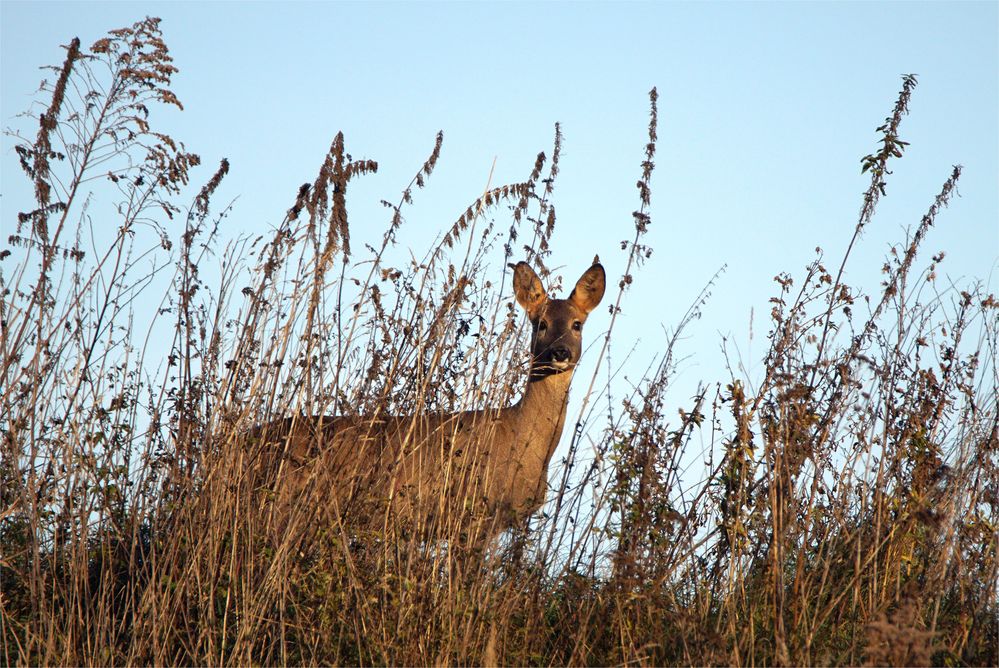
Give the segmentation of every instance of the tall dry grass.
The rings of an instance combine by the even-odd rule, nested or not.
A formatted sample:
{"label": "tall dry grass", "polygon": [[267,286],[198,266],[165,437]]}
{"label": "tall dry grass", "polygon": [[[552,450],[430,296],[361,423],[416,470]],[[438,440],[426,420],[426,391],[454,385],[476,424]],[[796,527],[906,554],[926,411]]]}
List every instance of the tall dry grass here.
{"label": "tall dry grass", "polygon": [[[473,201],[437,245],[403,266],[389,266],[387,250],[438,160],[443,136],[387,213],[382,245],[358,251],[352,246],[346,194],[352,181],[378,169],[376,162],[353,159],[337,134],[314,182],[302,186],[283,221],[269,237],[223,240],[213,194],[229,168],[225,160],[186,208],[179,202],[199,157],[150,125],[158,105],[181,105],[169,89],[174,68],[155,19],[147,19],[84,48],[74,39],[37,109],[38,135],[21,139],[16,150],[36,197],[11,228],[2,259],[0,531],[0,625],[7,664],[860,664],[996,664],[997,385],[997,302],[990,294],[939,286],[934,276],[943,256],[919,260],[920,243],[952,196],[961,171],[955,167],[915,228],[885,262],[883,283],[870,293],[842,281],[847,254],[832,272],[821,255],[801,273],[777,275],[763,379],[755,384],[737,374],[704,388],[676,417],[668,411],[677,335],[639,384],[626,391],[608,381],[606,352],[627,291],[651,253],[647,245],[657,126],[655,91],[624,275],[610,293],[610,327],[590,351],[598,358],[594,376],[574,380],[586,399],[566,430],[567,455],[550,473],[550,503],[540,515],[484,550],[470,525],[403,521],[383,512],[374,523],[331,507],[322,484],[307,486],[289,518],[274,526],[273,472],[257,465],[272,455],[245,433],[268,419],[301,413],[371,416],[504,405],[523,391],[527,334],[509,298],[509,273],[494,260],[526,256],[547,281],[561,134],[523,182],[491,189]],[[870,176],[853,239],[872,221],[893,162],[905,152],[899,131],[917,80],[908,76],[864,169]],[[703,474],[682,468],[696,455],[709,458]],[[678,334],[705,304],[702,298],[676,327]]]}

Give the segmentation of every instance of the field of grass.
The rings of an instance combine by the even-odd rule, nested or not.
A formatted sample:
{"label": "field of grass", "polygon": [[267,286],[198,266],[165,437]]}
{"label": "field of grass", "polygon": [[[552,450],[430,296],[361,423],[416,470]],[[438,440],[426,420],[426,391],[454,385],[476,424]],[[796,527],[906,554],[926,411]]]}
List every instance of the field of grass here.
{"label": "field of grass", "polygon": [[[0,654],[4,664],[203,664],[770,665],[774,664],[997,665],[997,507],[999,503],[999,301],[979,288],[938,286],[935,273],[943,257],[920,257],[920,243],[955,192],[960,166],[928,201],[926,214],[886,260],[882,283],[871,290],[842,282],[847,256],[775,276],[761,383],[739,377],[705,378],[693,403],[675,414],[667,398],[680,331],[641,382],[615,387],[603,349],[617,339],[614,316],[645,261],[658,119],[652,90],[648,145],[636,154],[638,196],[625,275],[607,278],[608,335],[590,332],[597,369],[573,382],[586,404],[566,421],[567,454],[549,469],[549,504],[531,520],[487,545],[477,538],[483,517],[452,521],[403,518],[364,491],[341,513],[322,484],[307,485],[291,510],[276,511],[272,444],[245,436],[257,424],[295,414],[374,416],[477,409],[514,402],[526,383],[528,326],[511,301],[510,273],[488,259],[528,260],[547,283],[561,134],[524,181],[469,195],[471,204],[435,248],[414,249],[411,263],[389,267],[385,252],[436,164],[443,137],[387,212],[382,246],[352,247],[347,186],[379,165],[350,157],[340,133],[313,181],[289,196],[290,209],[269,238],[222,239],[213,194],[229,169],[225,160],[189,205],[179,201],[199,157],[150,125],[154,107],[180,104],[170,89],[174,68],[155,19],[147,19],[86,47],[75,41],[40,94],[37,136],[20,139],[16,153],[36,195],[16,221],[5,220],[0,272]],[[852,240],[871,224],[894,162],[905,153],[900,128],[917,81],[908,75],[863,169],[870,177]],[[703,472],[680,471],[696,456],[707,460]],[[450,496],[440,502],[459,508],[475,504]]]}

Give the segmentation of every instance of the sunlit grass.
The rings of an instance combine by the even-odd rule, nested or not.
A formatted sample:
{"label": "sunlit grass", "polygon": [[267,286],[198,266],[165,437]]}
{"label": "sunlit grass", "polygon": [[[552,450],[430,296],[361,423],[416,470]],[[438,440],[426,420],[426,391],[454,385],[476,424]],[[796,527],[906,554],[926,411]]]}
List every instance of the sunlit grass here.
{"label": "sunlit grass", "polygon": [[[314,473],[287,504],[280,502],[286,465],[279,441],[253,437],[255,427],[296,415],[343,415],[365,425],[386,417],[510,406],[527,382],[529,332],[513,303],[509,262],[526,259],[547,284],[561,133],[525,179],[454,204],[462,213],[435,248],[414,249],[412,262],[391,267],[386,251],[437,163],[443,135],[387,212],[380,247],[352,244],[347,195],[351,181],[378,169],[375,161],[353,159],[337,134],[315,180],[292,194],[285,220],[266,238],[223,239],[212,196],[229,169],[224,160],[187,208],[177,203],[199,158],[151,126],[157,105],[181,105],[169,88],[175,72],[155,19],[147,19],[84,48],[74,41],[35,110],[39,133],[20,140],[17,152],[36,199],[16,221],[4,221],[0,347],[0,625],[7,664],[747,664],[996,665],[996,606],[997,406],[997,301],[974,286],[945,289],[934,280],[941,257],[919,258],[920,243],[953,195],[961,170],[955,167],[909,235],[886,259],[883,284],[867,290],[842,282],[850,250],[829,269],[821,255],[801,272],[776,275],[762,379],[705,379],[700,394],[678,412],[669,392],[681,330],[705,303],[699,300],[644,379],[627,386],[608,381],[606,343],[618,339],[615,317],[646,259],[658,119],[652,90],[648,145],[637,156],[638,198],[623,277],[609,277],[604,322],[587,333],[597,369],[573,380],[585,406],[567,417],[565,461],[552,462],[546,507],[495,541],[468,495],[441,494],[438,514],[397,514],[375,486],[358,485],[346,499],[329,489],[341,480]],[[870,176],[853,239],[872,223],[893,162],[905,153],[900,128],[917,81],[908,75],[874,152],[861,163]],[[93,235],[89,213],[102,205],[115,214]],[[174,272],[162,295],[151,288],[166,266]],[[704,471],[681,469],[700,456]],[[609,418],[591,407],[613,404]]]}

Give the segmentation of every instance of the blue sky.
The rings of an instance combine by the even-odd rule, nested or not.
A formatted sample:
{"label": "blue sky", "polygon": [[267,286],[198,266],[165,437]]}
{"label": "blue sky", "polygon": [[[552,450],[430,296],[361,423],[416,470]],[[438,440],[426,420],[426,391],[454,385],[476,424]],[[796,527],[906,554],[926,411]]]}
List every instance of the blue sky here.
{"label": "blue sky", "polygon": [[[215,201],[237,200],[222,236],[266,230],[280,222],[300,183],[311,181],[335,133],[343,129],[351,154],[379,160],[379,173],[352,184],[351,212],[356,240],[378,240],[387,218],[378,200],[394,201],[431,150],[438,129],[446,134],[442,156],[428,189],[417,194],[399,244],[421,254],[482,191],[495,157],[494,185],[525,178],[538,151],[550,152],[554,122],[561,121],[565,140],[555,201],[559,217],[552,260],[570,285],[598,252],[614,282],[625,266],[618,242],[632,236],[632,214],[648,119],[648,89],[657,85],[660,95],[660,138],[648,243],[656,250],[624,304],[622,340],[636,342],[636,371],[663,347],[663,328],[673,328],[715,270],[728,264],[700,321],[688,330],[677,397],[683,404],[697,379],[724,380],[719,349],[722,334],[738,342],[748,366],[763,354],[773,275],[786,270],[799,277],[819,245],[835,268],[852,233],[868,178],[860,173],[860,158],[876,149],[876,129],[892,109],[904,72],[920,76],[901,135],[911,146],[896,166],[878,215],[849,264],[846,281],[876,292],[884,254],[924,213],[955,163],[965,166],[959,194],[928,237],[920,262],[940,249],[948,252],[940,273],[963,286],[978,278],[990,284],[999,254],[999,3],[888,3],[170,3],[0,2],[2,126],[25,127],[14,115],[27,106],[42,76],[37,67],[63,61],[62,45],[76,35],[88,46],[108,30],[157,15],[179,72],[173,86],[186,111],[157,113],[153,120],[205,160],[194,182],[204,182],[224,156],[233,166]],[[17,212],[30,206],[10,140],[4,136],[1,157],[3,246]],[[750,311],[755,312],[754,341],[749,343]]]}

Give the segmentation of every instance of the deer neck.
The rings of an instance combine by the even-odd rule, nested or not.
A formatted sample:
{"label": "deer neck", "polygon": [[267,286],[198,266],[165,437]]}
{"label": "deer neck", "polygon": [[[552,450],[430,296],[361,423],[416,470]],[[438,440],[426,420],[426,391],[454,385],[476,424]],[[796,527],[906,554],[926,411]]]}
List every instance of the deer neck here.
{"label": "deer neck", "polygon": [[529,380],[523,397],[515,407],[516,431],[522,444],[546,466],[559,442],[563,429],[566,416],[568,395],[572,374],[571,370],[534,380]]}

